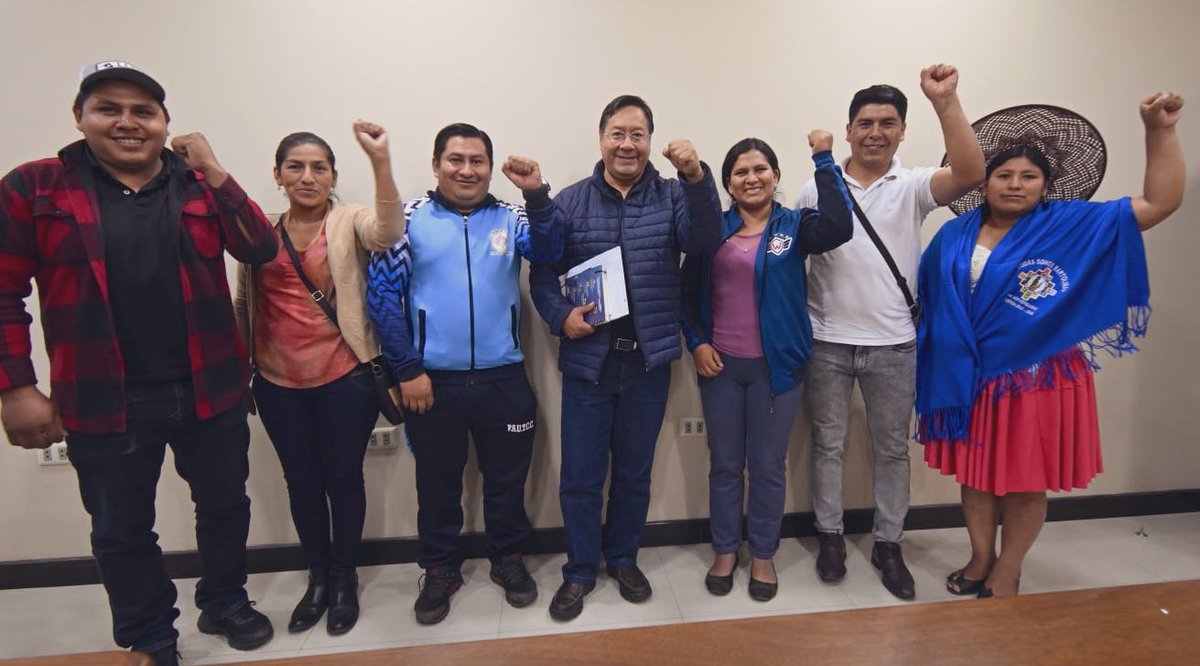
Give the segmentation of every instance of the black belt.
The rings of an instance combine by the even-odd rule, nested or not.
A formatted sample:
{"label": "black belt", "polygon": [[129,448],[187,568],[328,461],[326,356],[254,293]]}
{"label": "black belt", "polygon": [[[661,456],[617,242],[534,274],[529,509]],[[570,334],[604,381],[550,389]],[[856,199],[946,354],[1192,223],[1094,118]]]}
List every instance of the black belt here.
{"label": "black belt", "polygon": [[617,337],[611,339],[611,349],[618,351],[636,351],[640,345],[637,340]]}

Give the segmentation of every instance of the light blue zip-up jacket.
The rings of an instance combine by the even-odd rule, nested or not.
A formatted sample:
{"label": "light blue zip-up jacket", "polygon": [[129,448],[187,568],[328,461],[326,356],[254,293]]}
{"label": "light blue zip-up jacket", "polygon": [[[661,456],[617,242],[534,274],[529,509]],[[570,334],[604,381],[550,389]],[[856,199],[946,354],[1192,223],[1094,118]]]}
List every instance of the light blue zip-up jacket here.
{"label": "light blue zip-up jacket", "polygon": [[534,261],[556,261],[562,253],[561,222],[549,197],[539,192],[527,209],[489,197],[467,215],[447,205],[436,191],[405,204],[407,233],[393,248],[373,255],[368,272],[368,310],[377,328],[383,352],[400,381],[412,380],[427,369],[457,371],[491,368],[524,361],[519,338],[521,304],[519,282],[521,257]]}

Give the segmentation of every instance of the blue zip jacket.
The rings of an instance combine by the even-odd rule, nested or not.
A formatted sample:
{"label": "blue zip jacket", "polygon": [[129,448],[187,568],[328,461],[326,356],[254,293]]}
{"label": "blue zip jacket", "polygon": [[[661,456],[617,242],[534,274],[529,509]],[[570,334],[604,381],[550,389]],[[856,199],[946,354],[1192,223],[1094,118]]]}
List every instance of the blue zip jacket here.
{"label": "blue zip jacket", "polygon": [[437,191],[405,204],[407,233],[392,249],[374,254],[368,268],[368,311],[378,330],[383,353],[392,366],[399,382],[419,377],[426,369],[458,371],[489,368],[522,362],[519,335],[521,305],[519,283],[521,256],[532,261],[554,261],[562,255],[561,223],[550,197],[540,192],[527,201],[528,210],[488,196],[477,208],[466,215],[447,205]]}
{"label": "blue zip jacket", "polygon": [[[758,312],[761,342],[769,370],[772,394],[778,395],[791,389],[799,383],[811,352],[812,330],[807,307],[806,256],[834,249],[852,238],[852,208],[844,182],[830,150],[813,155],[819,209],[792,210],[775,203],[759,243],[755,261],[755,298]],[[688,255],[683,266],[684,334],[690,352],[701,344],[712,344],[711,270],[715,250],[701,255]],[[735,206],[724,214],[722,243],[742,227],[743,221]]]}
{"label": "blue zip jacket", "polygon": [[[697,184],[662,177],[650,163],[625,198],[604,180],[604,163],[598,162],[591,176],[564,189],[553,201],[563,220],[564,250],[562,260],[552,264],[534,263],[529,274],[532,301],[554,335],[562,336],[562,325],[573,306],[562,294],[558,276],[577,264],[615,246],[621,245],[633,325],[648,369],[665,365],[682,356],[678,336],[680,324],[680,253],[710,252],[718,245],[721,221],[720,202],[709,166],[702,164],[704,176]],[[559,350],[559,368],[565,375],[592,382],[598,381],[601,369],[610,347],[611,324],[598,327],[595,333],[579,340],[561,339]]]}

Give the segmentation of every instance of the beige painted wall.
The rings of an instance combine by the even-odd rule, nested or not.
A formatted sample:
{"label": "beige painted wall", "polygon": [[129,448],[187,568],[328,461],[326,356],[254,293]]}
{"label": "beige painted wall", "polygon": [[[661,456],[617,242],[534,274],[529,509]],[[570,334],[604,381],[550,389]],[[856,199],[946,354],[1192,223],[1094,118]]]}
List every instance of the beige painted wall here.
{"label": "beige painted wall", "polygon": [[[1200,195],[1195,174],[1200,170],[1200,43],[1194,37],[1200,6],[1186,0],[1129,2],[1083,0],[986,2],[946,1],[746,1],[737,3],[537,0],[406,2],[297,0],[185,2],[0,0],[0,61],[4,62],[0,169],[51,154],[78,137],[68,111],[82,63],[121,57],[146,68],[166,86],[174,133],[205,131],[226,167],[268,212],[284,204],[269,175],[274,146],[285,133],[306,128],[327,137],[339,155],[343,199],[370,200],[369,171],[348,129],[357,116],[379,121],[389,129],[401,192],[412,197],[431,187],[430,147],[437,128],[454,121],[475,122],[493,135],[498,155],[527,154],[540,160],[545,174],[559,187],[587,175],[598,156],[596,123],[603,104],[620,92],[642,93],[657,112],[656,147],[674,137],[690,137],[708,162],[718,166],[728,145],[750,134],[769,140],[781,156],[788,202],[811,173],[805,135],[820,126],[842,136],[848,99],[856,89],[881,81],[900,85],[911,98],[908,134],[900,155],[910,165],[935,163],[943,153],[935,117],[917,86],[919,69],[935,60],[959,65],[961,98],[971,119],[1013,103],[1046,102],[1076,109],[1096,124],[1109,144],[1109,171],[1098,196],[1108,198],[1139,192],[1144,156],[1136,102],[1147,92],[1172,88],[1189,99],[1180,132],[1191,168],[1186,203],[1174,218],[1148,235],[1154,314],[1142,354],[1108,364],[1098,378],[1106,471],[1087,492],[1116,493],[1200,486],[1200,356],[1194,348],[1200,317],[1194,290],[1200,281]],[[37,467],[31,452],[0,446],[0,561],[87,555],[88,524],[70,467]],[[675,363],[670,403],[655,465],[650,521],[707,516],[707,452],[703,439],[675,437],[678,418],[701,415],[692,364]],[[555,345],[526,297],[524,333],[530,369],[541,402],[536,454],[527,493],[531,517],[538,527],[562,524],[557,501],[559,404]],[[416,512],[412,457],[400,451],[367,456],[367,538],[413,535]],[[278,461],[257,420],[252,420],[252,544],[295,543]],[[160,485],[158,530],[166,550],[194,549],[189,495],[168,464]],[[856,398],[847,464],[846,507],[870,506],[870,475],[861,400]],[[807,420],[798,421],[790,451],[788,512],[809,510]],[[956,502],[957,485],[924,468],[914,444],[913,505]],[[472,470],[466,500],[468,530],[481,528],[479,479]],[[510,184],[497,173],[493,188],[500,197],[519,199]],[[45,378],[48,364],[35,328],[37,371]],[[939,210],[926,225],[927,238],[949,215]]]}

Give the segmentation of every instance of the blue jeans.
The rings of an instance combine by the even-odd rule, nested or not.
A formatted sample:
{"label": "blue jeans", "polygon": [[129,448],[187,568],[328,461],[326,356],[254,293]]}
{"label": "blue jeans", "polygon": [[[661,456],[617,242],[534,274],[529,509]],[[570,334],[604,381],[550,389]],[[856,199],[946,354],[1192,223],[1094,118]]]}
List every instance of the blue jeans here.
{"label": "blue jeans", "polygon": [[[564,376],[562,388],[562,458],[560,480],[560,496],[568,558],[562,572],[566,581],[587,584],[597,577],[601,551],[610,570],[634,564],[649,505],[649,490],[655,447],[664,416],[670,379],[669,365],[648,370],[641,352],[609,351],[598,382],[594,383]],[[603,486],[608,475],[610,455],[612,466],[607,515],[602,531]]]}
{"label": "blue jeans", "polygon": [[379,416],[373,380],[369,367],[365,365],[326,385],[305,389],[283,388],[256,374],[253,389],[260,417],[280,460],[286,481],[291,513],[309,569],[341,573],[354,571],[357,565],[366,508],[363,467],[367,441]]}
{"label": "blue jeans", "polygon": [[70,460],[77,473],[83,503],[92,519],[91,548],[109,599],[117,645],[150,652],[173,644],[179,635],[175,628],[177,591],[165,568],[154,528],[156,491],[167,444],[173,449],[176,471],[189,485],[196,512],[196,537],[203,573],[195,591],[195,603],[202,611],[221,619],[247,604],[245,549],[250,517],[250,501],[245,492],[248,467],[249,432],[244,408],[240,406],[212,418],[199,421],[195,416],[191,382],[181,382],[127,386],[127,433],[98,435],[70,432],[67,437]]}
{"label": "blue jeans", "polygon": [[868,427],[873,450],[873,492],[876,505],[873,532],[875,541],[897,543],[902,542],[904,522],[909,508],[910,472],[908,444],[915,393],[915,341],[886,346],[859,346],[815,341],[807,370],[805,383],[812,420],[813,468],[813,501],[817,531],[843,533],[843,463],[852,386],[858,380],[864,400]]}
{"label": "blue jeans", "polygon": [[700,378],[700,391],[707,427],[710,452],[710,518],[713,548],[718,555],[735,552],[741,544],[745,470],[749,470],[749,499],[746,514],[746,526],[751,555],[761,559],[771,558],[778,547],[786,490],[786,456],[790,431],[801,400],[802,388],[798,385],[779,395],[772,395],[768,366],[764,358],[745,359],[722,355],[724,370],[713,378]]}

